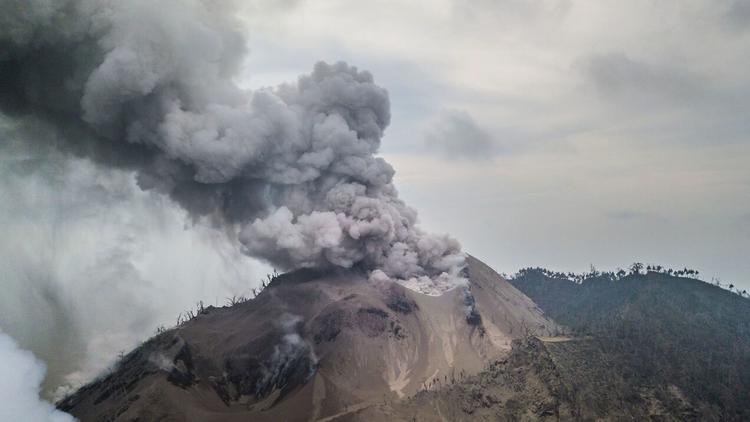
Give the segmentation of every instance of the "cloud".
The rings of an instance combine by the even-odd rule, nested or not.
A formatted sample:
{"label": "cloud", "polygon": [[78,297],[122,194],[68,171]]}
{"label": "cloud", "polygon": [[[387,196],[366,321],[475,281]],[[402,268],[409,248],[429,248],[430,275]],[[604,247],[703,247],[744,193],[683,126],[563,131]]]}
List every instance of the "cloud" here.
{"label": "cloud", "polygon": [[667,220],[662,216],[658,215],[648,212],[644,211],[625,209],[627,210],[619,210],[607,212],[606,215],[608,218],[619,222],[629,222],[641,220],[648,220],[652,222],[664,222]]}
{"label": "cloud", "polygon": [[459,0],[452,0],[451,9],[455,17],[459,19],[466,19],[470,25],[480,21],[500,23],[506,25],[520,25],[531,22],[540,21],[549,24],[556,22],[565,17],[573,5],[573,1],[569,0],[479,0],[466,3]]}
{"label": "cloud", "polygon": [[488,160],[499,152],[499,148],[489,133],[476,122],[468,112],[457,110],[447,110],[440,113],[427,130],[425,136],[425,144],[428,149],[441,156],[448,159]]}
{"label": "cloud", "polygon": [[729,6],[723,16],[725,20],[732,29],[743,31],[747,30],[750,19],[750,4],[743,0],[734,0],[729,2]]}
{"label": "cloud", "polygon": [[672,103],[684,103],[691,100],[695,100],[700,96],[703,83],[698,77],[678,68],[660,66],[634,60],[622,53],[609,53],[607,54],[595,54],[582,59],[577,65],[595,88],[600,94],[611,99],[651,102],[658,101],[666,101]]}
{"label": "cloud", "polygon": [[56,410],[52,404],[39,398],[40,384],[44,377],[45,365],[34,357],[32,353],[21,349],[9,336],[0,331],[0,384],[0,420],[7,421],[56,422],[71,422],[75,420],[72,416]]}

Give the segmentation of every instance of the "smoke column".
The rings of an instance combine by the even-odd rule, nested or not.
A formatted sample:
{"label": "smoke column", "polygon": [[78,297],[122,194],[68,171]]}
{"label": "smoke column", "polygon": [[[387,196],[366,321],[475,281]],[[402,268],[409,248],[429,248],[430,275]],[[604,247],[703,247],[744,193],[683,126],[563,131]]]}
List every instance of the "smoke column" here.
{"label": "smoke column", "polygon": [[371,278],[396,280],[423,293],[437,294],[460,283],[464,256],[456,240],[423,232],[416,226],[417,214],[400,200],[392,183],[394,169],[376,154],[390,118],[388,92],[375,84],[372,75],[344,63],[318,63],[311,74],[300,77],[296,83],[250,92],[241,89],[232,81],[246,52],[232,2],[209,0],[120,1],[94,0],[0,0],[0,108],[13,117],[43,119],[58,126],[60,147],[104,165],[136,171],[139,187],[168,195],[196,218],[207,218],[237,235],[244,252],[283,269],[306,267],[360,267],[370,271]]}

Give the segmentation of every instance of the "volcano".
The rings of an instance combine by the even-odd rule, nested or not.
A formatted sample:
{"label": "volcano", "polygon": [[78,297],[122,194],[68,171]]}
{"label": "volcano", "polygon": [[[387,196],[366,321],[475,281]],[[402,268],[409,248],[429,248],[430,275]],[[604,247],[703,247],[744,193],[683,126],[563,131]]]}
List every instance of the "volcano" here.
{"label": "volcano", "polygon": [[470,281],[439,296],[423,295],[392,281],[375,282],[355,270],[328,272],[302,270],[278,276],[253,300],[221,308],[211,307],[200,310],[192,319],[157,335],[123,357],[114,370],[60,402],[57,406],[84,421],[249,421],[367,420],[387,416],[388,403],[400,403],[422,391],[438,390],[451,383],[475,375],[493,361],[509,354],[512,341],[533,333],[550,334],[559,328],[526,296],[481,261],[469,256],[464,276]]}

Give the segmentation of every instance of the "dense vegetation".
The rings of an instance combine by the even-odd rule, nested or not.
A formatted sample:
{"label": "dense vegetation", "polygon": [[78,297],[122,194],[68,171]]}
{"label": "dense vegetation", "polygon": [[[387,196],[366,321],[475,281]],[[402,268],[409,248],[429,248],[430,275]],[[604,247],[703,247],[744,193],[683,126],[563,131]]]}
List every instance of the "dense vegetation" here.
{"label": "dense vegetation", "polygon": [[[577,336],[590,336],[602,351],[610,356],[614,365],[620,368],[631,388],[658,387],[665,391],[671,385],[677,386],[696,407],[699,419],[750,420],[750,301],[740,292],[733,292],[696,279],[676,276],[667,271],[644,271],[643,265],[628,272],[599,273],[594,270],[588,275],[575,277],[542,269],[524,269],[510,281],[531,298],[551,317],[571,330]],[[680,271],[680,275],[697,275],[697,272]]]}

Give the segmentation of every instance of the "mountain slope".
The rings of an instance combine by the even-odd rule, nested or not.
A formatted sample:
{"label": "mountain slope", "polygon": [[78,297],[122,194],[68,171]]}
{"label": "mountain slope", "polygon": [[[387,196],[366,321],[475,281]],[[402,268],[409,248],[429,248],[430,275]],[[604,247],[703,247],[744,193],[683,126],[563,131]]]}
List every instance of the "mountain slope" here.
{"label": "mountain slope", "polygon": [[278,277],[255,299],[232,307],[208,308],[186,323],[157,336],[126,356],[111,374],[85,387],[60,403],[59,407],[84,421],[116,420],[217,421],[325,420],[334,417],[355,418],[382,402],[396,402],[457,375],[475,375],[493,361],[509,353],[512,340],[532,330],[550,333],[559,328],[544,316],[534,303],[485,265],[470,256],[467,269],[470,282],[467,288],[459,287],[437,297],[419,294],[392,282],[374,283],[355,271],[328,274],[300,271]]}
{"label": "mountain slope", "polygon": [[695,405],[698,420],[750,420],[750,336],[750,300],[699,280],[676,277],[661,273],[635,274],[614,281],[609,275],[589,278],[578,283],[565,279],[551,278],[540,269],[524,270],[512,280],[513,284],[528,295],[552,318],[573,330],[576,336],[590,336],[592,346],[608,356],[612,365],[621,368],[628,389],[652,388],[661,393],[677,388]]}
{"label": "mountain slope", "polygon": [[514,341],[510,356],[494,361],[481,373],[448,384],[439,389],[421,392],[409,399],[363,411],[363,419],[375,421],[535,421],[637,421],[644,420],[675,421],[696,420],[694,407],[681,396],[680,390],[672,388],[663,394],[653,388],[629,389],[621,367],[615,366],[591,339],[555,338],[540,339],[531,336]]}

